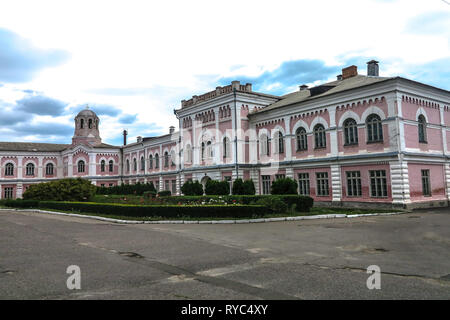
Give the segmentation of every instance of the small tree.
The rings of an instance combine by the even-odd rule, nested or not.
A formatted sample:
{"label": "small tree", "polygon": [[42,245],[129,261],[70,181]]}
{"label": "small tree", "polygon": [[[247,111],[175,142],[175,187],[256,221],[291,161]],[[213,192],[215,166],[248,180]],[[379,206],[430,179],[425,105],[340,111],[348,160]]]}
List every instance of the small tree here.
{"label": "small tree", "polygon": [[245,180],[243,185],[244,189],[244,194],[247,195],[255,195],[256,190],[255,189],[254,183],[252,179],[248,180]]}
{"label": "small tree", "polygon": [[290,178],[279,178],[272,183],[271,190],[271,194],[297,194],[297,189],[298,185],[296,181]]}
{"label": "small tree", "polygon": [[89,180],[78,178],[69,178],[50,182],[36,184],[29,186],[23,195],[24,199],[36,200],[65,201],[85,201],[90,199],[95,195],[97,188]]}
{"label": "small tree", "polygon": [[244,183],[242,179],[240,177],[233,182],[232,189],[232,194],[235,195],[241,195],[245,194],[244,189]]}
{"label": "small tree", "polygon": [[228,195],[229,193],[229,185],[227,181],[208,180],[205,187],[205,194],[208,195]]}
{"label": "small tree", "polygon": [[181,188],[182,193],[187,196],[199,196],[203,195],[203,188],[202,184],[197,181],[193,182],[192,180],[189,180],[185,182]]}

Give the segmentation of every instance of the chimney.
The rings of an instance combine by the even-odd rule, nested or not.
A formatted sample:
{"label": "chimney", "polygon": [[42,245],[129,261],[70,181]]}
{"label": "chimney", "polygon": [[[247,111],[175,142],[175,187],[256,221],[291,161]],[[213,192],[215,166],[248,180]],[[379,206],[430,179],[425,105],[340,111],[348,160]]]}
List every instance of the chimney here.
{"label": "chimney", "polygon": [[252,90],[252,84],[250,83],[246,83],[245,88],[245,89],[247,92],[251,92]]}
{"label": "chimney", "polygon": [[308,86],[304,84],[299,87],[300,91],[303,91],[308,89]]}
{"label": "chimney", "polygon": [[127,133],[128,135],[127,130],[123,130],[123,145],[126,145],[127,143]]}
{"label": "chimney", "polygon": [[342,69],[342,77],[343,79],[347,79],[352,77],[358,75],[357,70],[357,66],[353,65]]}
{"label": "chimney", "polygon": [[173,134],[175,130],[175,127],[174,126],[170,126],[169,131],[170,134]]}
{"label": "chimney", "polygon": [[340,75],[337,75],[337,80],[342,80],[342,74],[338,74]]}
{"label": "chimney", "polygon": [[141,143],[143,139],[142,140],[142,136],[138,136],[137,139],[137,143]]}
{"label": "chimney", "polygon": [[374,76],[378,77],[379,75],[379,68],[378,64],[379,62],[375,60],[370,60],[372,61],[367,62],[367,76]]}
{"label": "chimney", "polygon": [[234,80],[236,81],[232,81],[231,83],[232,89],[234,89],[239,90],[240,88],[240,81]]}

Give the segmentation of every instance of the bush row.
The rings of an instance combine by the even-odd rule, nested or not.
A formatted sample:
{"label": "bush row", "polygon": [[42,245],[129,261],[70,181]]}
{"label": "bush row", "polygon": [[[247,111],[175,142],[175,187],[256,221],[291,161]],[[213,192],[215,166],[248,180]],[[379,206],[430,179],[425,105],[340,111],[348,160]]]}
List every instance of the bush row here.
{"label": "bush row", "polygon": [[143,195],[145,191],[146,192],[153,192],[156,194],[156,190],[152,182],[142,184],[138,182],[138,183],[131,185],[133,184],[122,184],[117,186],[107,187],[97,187],[97,194],[103,194],[110,195],[114,194],[119,195],[126,195],[130,194]]}
{"label": "bush row", "polygon": [[66,178],[66,179],[30,185],[23,194],[23,198],[26,200],[43,200],[66,201],[84,201],[89,200],[96,194],[96,187],[88,179],[74,178]]}
{"label": "bush row", "polygon": [[10,200],[3,203],[7,206],[23,208],[28,207],[69,211],[107,215],[131,217],[160,217],[167,218],[198,217],[229,218],[233,217],[240,218],[249,218],[263,216],[271,211],[264,206],[258,205],[186,205],[182,206],[174,205],[145,205],[111,204],[84,202],[41,201]]}

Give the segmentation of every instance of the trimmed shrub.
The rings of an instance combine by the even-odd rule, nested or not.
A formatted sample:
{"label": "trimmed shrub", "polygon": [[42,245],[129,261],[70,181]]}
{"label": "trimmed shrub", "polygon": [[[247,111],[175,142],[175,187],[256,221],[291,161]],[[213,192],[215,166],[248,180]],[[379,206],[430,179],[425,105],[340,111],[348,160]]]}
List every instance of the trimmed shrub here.
{"label": "trimmed shrub", "polygon": [[144,197],[149,198],[155,198],[156,194],[157,194],[156,190],[154,191],[145,191],[143,194]]}
{"label": "trimmed shrub", "polygon": [[297,189],[298,185],[296,181],[290,178],[279,178],[272,183],[271,188],[271,194],[275,195],[288,194],[297,194]]}
{"label": "trimmed shrub", "polygon": [[97,194],[110,195],[116,194],[117,195],[129,195],[127,194],[143,195],[144,193],[145,192],[150,191],[157,192],[152,182],[143,184],[142,185],[139,181],[138,183],[131,185],[133,184],[122,184],[117,186],[107,187],[97,187]]}
{"label": "trimmed shrub", "polygon": [[203,187],[201,183],[197,181],[195,181],[189,180],[185,182],[181,188],[182,193],[187,196],[202,196],[203,194]]}
{"label": "trimmed shrub", "polygon": [[43,201],[39,203],[40,208],[54,209],[66,211],[76,211],[86,213],[134,217],[160,217],[171,218],[194,217],[205,218],[209,217],[220,218],[248,218],[262,216],[270,212],[266,207],[255,205],[208,205],[198,206],[194,205],[178,206],[171,205],[157,206],[130,205],[118,204],[104,204],[84,202],[65,202]]}
{"label": "trimmed shrub", "polygon": [[26,200],[44,200],[67,201],[83,201],[90,200],[95,195],[97,188],[89,180],[78,178],[68,178],[65,179],[49,182],[30,185],[22,196]]}
{"label": "trimmed shrub", "polygon": [[288,209],[288,205],[281,199],[278,197],[264,197],[266,198],[259,199],[255,204],[264,206],[269,209],[274,213],[286,213]]}
{"label": "trimmed shrub", "polygon": [[14,200],[10,199],[8,199],[0,202],[0,204],[8,207],[19,208],[37,208],[39,205],[39,201],[37,200],[26,200],[18,199]]}
{"label": "trimmed shrub", "polygon": [[163,190],[165,191],[161,191],[157,193],[159,195],[157,196],[163,197],[167,196],[171,196],[171,191],[169,190]]}
{"label": "trimmed shrub", "polygon": [[244,183],[242,179],[240,177],[233,182],[232,189],[232,194],[235,195],[244,195],[245,193],[244,187]]}
{"label": "trimmed shrub", "polygon": [[248,180],[245,180],[244,183],[243,188],[244,186],[244,193],[242,194],[249,195],[255,195],[255,188],[254,183],[252,179]]}
{"label": "trimmed shrub", "polygon": [[229,193],[229,185],[227,181],[208,180],[205,187],[205,194],[208,195],[228,195]]}

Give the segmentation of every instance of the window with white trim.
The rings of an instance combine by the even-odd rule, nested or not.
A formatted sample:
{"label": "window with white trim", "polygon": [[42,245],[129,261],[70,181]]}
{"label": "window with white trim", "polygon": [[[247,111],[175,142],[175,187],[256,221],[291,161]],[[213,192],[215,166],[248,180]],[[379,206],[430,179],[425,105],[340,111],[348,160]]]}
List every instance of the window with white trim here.
{"label": "window with white trim", "polygon": [[418,130],[419,142],[421,143],[425,143],[427,142],[426,127],[426,120],[424,116],[423,115],[419,115],[418,120]]}
{"label": "window with white trim", "polygon": [[314,128],[315,146],[315,148],[325,148],[326,146],[326,135],[324,126],[321,124],[317,124]]}
{"label": "window with white trim", "polygon": [[299,190],[299,194],[302,195],[310,195],[310,186],[309,173],[300,173],[298,174]]}
{"label": "window with white trim", "polygon": [[5,176],[13,176],[14,174],[14,165],[11,163],[7,163],[5,166]]}
{"label": "window with white trim", "polygon": [[54,173],[54,165],[51,163],[47,163],[46,168],[46,175],[53,175]]}
{"label": "window with white trim", "polygon": [[351,118],[345,120],[343,125],[345,142],[344,141],[344,145],[354,145],[358,144],[358,133],[357,124],[355,120]]}
{"label": "window with white trim", "polygon": [[317,196],[328,196],[329,194],[329,189],[328,172],[317,172],[316,175],[317,188],[316,192]]}
{"label": "window with white trim", "polygon": [[300,151],[307,150],[307,137],[306,130],[302,127],[301,127],[296,130],[296,137],[297,147],[297,151]]}
{"label": "window with white trim", "polygon": [[26,175],[29,176],[34,176],[35,167],[33,163],[28,163],[26,166]]}
{"label": "window with white trim", "polygon": [[427,170],[421,170],[422,184],[422,190],[423,196],[431,196],[430,176],[430,170],[426,169]]}
{"label": "window with white trim", "polygon": [[263,175],[261,176],[262,184],[262,190],[263,194],[270,194],[271,190],[271,179],[270,175]]}
{"label": "window with white trim", "polygon": [[370,191],[371,197],[387,197],[387,186],[386,171],[384,170],[371,170],[370,172],[369,170],[370,180]]}
{"label": "window with white trim", "polygon": [[380,117],[376,114],[372,114],[367,117],[366,125],[367,127],[367,142],[382,142],[383,140],[382,122]]}
{"label": "window with white trim", "polygon": [[361,178],[360,171],[348,171],[346,172],[347,184],[347,196],[352,197],[357,197],[362,195]]}

